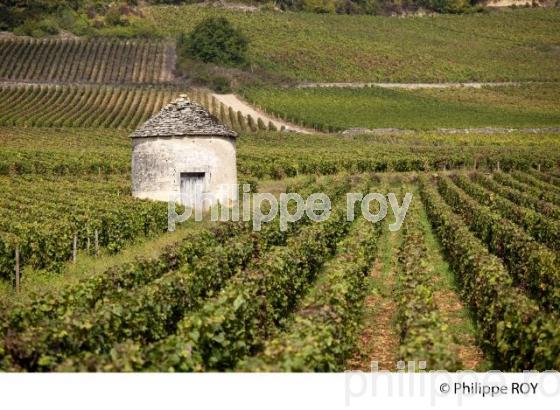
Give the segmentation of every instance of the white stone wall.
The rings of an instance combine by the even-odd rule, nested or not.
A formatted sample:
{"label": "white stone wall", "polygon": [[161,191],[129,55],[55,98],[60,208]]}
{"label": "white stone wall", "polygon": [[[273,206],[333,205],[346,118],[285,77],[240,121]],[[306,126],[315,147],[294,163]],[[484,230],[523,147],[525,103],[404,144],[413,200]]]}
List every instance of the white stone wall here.
{"label": "white stone wall", "polygon": [[212,192],[221,204],[229,204],[236,199],[237,190],[228,188],[237,184],[236,156],[235,139],[230,137],[210,137],[189,136],[185,137],[155,137],[133,138],[132,169],[132,194],[136,197],[161,201],[178,200],[180,192],[180,175],[184,172],[205,172],[205,192]]}

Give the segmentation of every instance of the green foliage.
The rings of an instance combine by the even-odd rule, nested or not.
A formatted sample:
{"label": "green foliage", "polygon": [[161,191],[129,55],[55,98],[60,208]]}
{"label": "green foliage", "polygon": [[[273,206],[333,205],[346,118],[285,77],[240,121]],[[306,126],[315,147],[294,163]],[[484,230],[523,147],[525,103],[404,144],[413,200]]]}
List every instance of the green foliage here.
{"label": "green foliage", "polygon": [[[291,184],[287,189],[305,195],[322,190],[335,200],[333,213],[327,222],[307,225],[305,218],[290,226],[289,232],[281,232],[277,223],[266,224],[261,232],[251,232],[248,223],[220,223],[210,232],[204,231],[166,249],[155,259],[142,259],[115,267],[55,293],[32,296],[30,301],[9,305],[0,299],[0,369],[15,371],[147,371],[257,370],[276,371],[341,371],[354,345],[364,293],[364,277],[376,255],[376,246],[382,226],[359,220],[352,226],[345,218],[343,195],[350,189],[350,178],[326,179],[318,185],[310,176]],[[471,223],[464,208],[474,205],[447,177],[439,177],[438,185],[449,206],[426,176],[420,176],[422,201],[454,271],[463,299],[473,310],[477,324],[479,342],[494,361],[495,369],[509,370],[558,368],[559,333],[555,308],[549,308],[546,295],[555,292],[548,282],[558,283],[556,277],[544,278],[538,286],[544,294],[534,294],[530,280],[520,287],[512,269],[508,272],[501,261],[476,237],[481,231]],[[397,323],[401,340],[400,355],[406,360],[427,360],[430,369],[456,369],[458,364],[450,345],[449,330],[434,303],[433,279],[426,263],[426,246],[423,229],[418,223],[419,204],[414,202],[404,228],[398,263]],[[547,184],[555,181],[556,172],[514,173],[519,178],[531,175]],[[511,231],[509,224],[499,219],[488,220],[496,236]],[[503,248],[488,248],[503,259],[502,249],[521,249],[510,239],[503,237]],[[480,226],[485,222],[484,207],[479,204],[472,214],[481,215]],[[528,246],[523,253],[534,265],[539,263]],[[468,189],[470,182],[465,178],[453,177]],[[476,189],[469,189],[469,194],[481,193]],[[514,253],[505,256],[516,261]]]}
{"label": "green foliage", "polygon": [[[40,41],[27,39],[0,39],[0,53],[3,57],[0,69],[0,80],[24,81],[46,83],[94,83],[117,84],[124,83],[131,84],[150,84],[165,83],[172,79],[165,69],[169,52],[169,44],[161,41],[148,41],[134,40],[124,41],[112,39],[41,39]],[[10,91],[5,87],[1,87],[1,92]]]}
{"label": "green foliage", "polygon": [[105,14],[104,19],[105,23],[110,26],[125,26],[129,24],[128,20],[124,17],[122,11],[118,5],[112,5],[108,7],[108,8]]}
{"label": "green foliage", "polygon": [[[157,274],[148,274],[155,279],[147,285],[111,296],[105,292],[104,303],[91,310],[80,301],[67,311],[59,310],[56,316],[49,315],[49,325],[42,327],[41,333],[23,331],[6,350],[12,357],[12,368],[22,366],[28,369],[52,369],[64,359],[68,359],[59,369],[90,369],[107,370],[128,362],[130,343],[119,346],[109,354],[109,348],[117,341],[128,339],[149,343],[175,331],[177,323],[185,313],[192,309],[223,286],[226,279],[232,277],[227,283],[227,288],[217,296],[218,300],[228,293],[242,291],[233,285],[247,274],[240,274],[249,258],[254,256],[257,267],[248,268],[251,272],[259,266],[270,266],[274,258],[265,263],[257,257],[273,245],[281,249],[286,245],[288,250],[299,250],[289,257],[297,259],[302,252],[298,246],[305,237],[307,246],[324,247],[326,242],[331,248],[333,238],[328,236],[313,246],[310,234],[305,234],[306,228],[295,238],[287,238],[299,231],[306,218],[297,223],[289,224],[290,232],[281,232],[278,224],[268,224],[258,233],[248,232],[250,224],[226,224],[215,237],[222,238],[219,242],[207,235],[184,242],[177,250],[170,250],[155,261],[141,261],[145,270],[157,269]],[[305,253],[309,264],[298,265],[297,270],[318,269],[317,255],[309,250]],[[221,308],[234,313],[250,300],[243,302],[237,294],[232,305],[224,304]],[[330,193],[340,196],[348,187],[344,181],[328,187]],[[173,355],[158,363],[145,363],[146,367],[164,366],[176,359]],[[171,337],[150,347],[167,346],[175,339]],[[201,308],[206,311],[216,304],[214,297]],[[284,276],[271,275],[265,282],[270,286],[269,280],[286,280]],[[329,227],[340,234],[343,230],[333,222]],[[219,321],[223,319],[220,315],[204,319]],[[190,321],[188,315],[178,326],[183,326]],[[284,307],[284,300],[279,298],[277,303]],[[250,304],[251,309],[258,308],[258,304]],[[309,186],[309,190],[325,187]],[[64,319],[70,316],[74,319],[70,322]],[[135,267],[125,266],[127,272]],[[134,349],[135,354],[139,354],[140,350]],[[119,272],[107,272],[112,275]]]}
{"label": "green foliage", "polygon": [[496,369],[519,371],[525,369],[546,370],[560,367],[558,356],[560,352],[558,319],[555,315],[541,312],[536,302],[530,299],[518,288],[512,285],[512,279],[498,258],[488,253],[486,246],[476,239],[462,221],[441,198],[425,176],[420,178],[422,199],[433,227],[438,235],[447,254],[448,259],[455,272],[462,296],[469,306],[473,309],[480,333],[479,339],[487,353],[491,355]]}
{"label": "green foliage", "polygon": [[505,185],[521,192],[527,193],[533,196],[537,199],[542,201],[547,202],[556,206],[560,206],[560,195],[556,194],[555,192],[551,192],[545,189],[540,189],[529,184],[524,183],[514,178],[510,174],[497,173],[493,175],[494,179],[501,184]]}
{"label": "green foliage", "polygon": [[512,222],[485,206],[480,204],[460,189],[447,177],[441,177],[438,182],[438,187],[442,195],[454,210],[462,216],[467,224],[488,247],[490,251],[502,259],[516,283],[527,289],[532,296],[539,299],[544,307],[549,310],[556,310],[560,305],[560,289],[557,285],[560,280],[560,270],[556,253],[535,241],[532,237]]}
{"label": "green foliage", "polygon": [[[73,307],[58,319],[50,320],[42,332],[22,332],[16,341],[8,351],[15,358],[14,365],[29,369],[47,370],[68,357],[89,352],[101,353],[108,352],[113,344],[125,339],[149,342],[166,336],[183,314],[199,305],[204,298],[220,289],[229,278],[246,264],[255,251],[256,243],[252,241],[250,235],[241,234],[221,245],[211,246],[212,240],[194,246],[203,248],[198,257],[188,256],[183,253],[178,256],[184,259],[190,257],[193,262],[178,265],[177,270],[171,269],[165,272],[169,267],[160,262],[156,264],[148,263],[145,270],[148,275],[155,277],[153,281],[126,294],[121,293],[115,298],[106,298],[103,305],[92,310]],[[66,315],[74,318],[73,323],[68,323],[63,319]],[[64,350],[57,354],[54,350],[55,345]],[[261,245],[266,248],[266,240],[262,239]],[[32,355],[27,354],[32,346]],[[150,273],[154,268],[158,273]]]}
{"label": "green foliage", "polygon": [[[450,135],[429,133],[384,136],[370,135],[350,137],[307,135],[303,138],[298,134],[261,131],[256,134],[244,133],[237,138],[239,176],[243,178],[281,178],[307,174],[317,174],[328,175],[343,172],[353,173],[395,171],[429,171],[459,168],[495,169],[498,161],[502,170],[535,168],[550,169],[559,161],[558,140],[556,134],[536,134],[514,133],[504,135],[464,134]],[[124,174],[130,171],[130,151],[128,131],[111,129],[61,129],[0,127],[0,141],[3,146],[0,156],[0,174],[52,174],[56,175],[113,174]],[[524,192],[534,192],[537,198],[560,202],[560,197],[549,191],[534,189],[515,180]],[[242,128],[248,130],[245,117],[233,115]],[[495,174],[493,178],[512,179],[509,175]]]}
{"label": "green foliage", "polygon": [[552,195],[560,196],[560,187],[554,185],[554,184],[544,181],[541,179],[532,175],[522,172],[516,171],[512,173],[512,177],[524,184],[526,184],[540,190],[547,192]]}
{"label": "green foliage", "polygon": [[209,81],[208,84],[211,89],[218,93],[223,94],[231,93],[232,89],[230,84],[230,80],[228,78],[221,76],[212,76]]}
{"label": "green foliage", "polygon": [[[519,10],[502,13],[478,13],[458,16],[448,15],[407,18],[388,18],[380,16],[353,16],[329,14],[260,12],[252,13],[208,7],[180,6],[176,7],[148,7],[142,10],[147,18],[131,22],[131,27],[150,27],[153,33],[175,37],[181,32],[188,32],[203,20],[212,17],[225,17],[246,35],[251,44],[246,57],[256,72],[300,82],[313,81],[459,82],[478,81],[556,81],[560,79],[558,54],[555,47],[560,43],[560,10]],[[461,53],[457,53],[457,47],[465,46],[461,48]]]}
{"label": "green foliage", "polygon": [[[279,0],[275,4],[283,10],[302,11],[321,14],[328,13],[353,14],[379,14],[402,13],[414,13],[420,7],[442,13],[459,13],[471,10],[471,3],[467,0],[413,0],[409,1],[389,0]],[[255,3],[264,3],[268,0],[256,0]]]}
{"label": "green foliage", "polygon": [[111,252],[117,252],[127,243],[139,236],[145,236],[162,233],[167,227],[167,208],[166,204],[134,199],[129,195],[130,189],[128,178],[119,176],[111,177],[91,177],[84,179],[69,177],[48,178],[39,176],[33,177],[3,177],[0,182],[4,194],[0,202],[3,210],[2,219],[2,233],[0,237],[0,278],[11,280],[13,275],[15,247],[19,247],[21,266],[49,269],[55,271],[72,257],[73,239],[76,235],[78,249],[93,251],[96,230],[98,233],[99,245]]}
{"label": "green foliage", "polygon": [[432,129],[441,127],[451,128],[504,127],[512,128],[537,127],[560,127],[560,109],[557,96],[560,91],[560,86],[554,84],[538,85],[487,88],[480,90],[451,89],[447,90],[391,90],[378,87],[359,89],[327,89],[249,88],[244,90],[244,96],[250,101],[283,118],[295,123],[303,122],[308,127],[317,126],[323,129],[343,130],[354,127],[377,128]]}
{"label": "green foliage", "polygon": [[471,6],[470,0],[420,0],[416,2],[419,6],[442,13],[460,13],[468,10]]}
{"label": "green foliage", "polygon": [[257,128],[260,130],[267,130],[267,127],[262,119],[262,118],[259,117],[257,121]]}
{"label": "green foliage", "polygon": [[377,244],[382,228],[382,224],[373,224],[360,218],[350,230],[349,235],[338,245],[337,256],[325,266],[314,287],[303,301],[292,322],[287,329],[265,343],[261,353],[243,362],[238,366],[238,370],[249,371],[312,371],[316,372],[341,371],[345,369],[345,362],[355,347],[356,332],[360,324],[367,272],[377,255]]}
{"label": "green foliage", "polygon": [[151,4],[169,4],[173,5],[186,4],[190,4],[201,3],[205,0],[148,0],[147,2]]}
{"label": "green foliage", "polygon": [[46,17],[38,21],[27,20],[21,25],[17,27],[14,31],[15,34],[20,35],[25,35],[35,37],[44,37],[50,35],[55,35],[59,33],[59,24],[54,18],[50,17]]}
{"label": "green foliage", "polygon": [[336,10],[336,4],[334,0],[302,0],[301,4],[301,8],[303,11],[317,13],[321,14],[326,13],[334,13]]}
{"label": "green foliage", "polygon": [[[18,86],[14,87],[0,87],[0,125],[18,126],[116,128],[133,129],[150,118],[155,113],[180,94],[180,90],[173,88],[147,89],[128,87],[92,86]],[[21,163],[22,168],[32,168],[32,163]]]}
{"label": "green foliage", "polygon": [[0,153],[0,174],[5,175],[25,174],[60,175],[71,175],[82,176],[86,174],[102,175],[115,174],[127,174],[130,170],[130,148],[127,132],[107,129],[81,129],[29,128],[1,127],[0,132],[0,140],[3,147]]}
{"label": "green foliage", "polygon": [[[486,188],[507,199],[519,205],[536,211],[544,215],[560,221],[560,207],[538,198],[528,193],[500,184],[493,178],[487,177],[479,173],[476,173],[472,175],[473,180]],[[494,174],[495,177],[498,174]]]}
{"label": "green foliage", "polygon": [[[534,169],[529,169],[531,170],[527,170],[527,173],[531,175],[531,176],[547,183],[555,186],[557,193],[560,186],[560,177],[556,175],[547,174]],[[552,186],[548,185],[546,187],[547,189],[552,188],[550,187]]]}
{"label": "green foliage", "polygon": [[[39,30],[39,25],[49,30],[53,28],[52,22],[52,18],[55,13],[66,8],[76,8],[83,4],[82,0],[75,1],[59,0],[55,1],[43,0],[30,0],[25,2],[13,0],[3,1],[0,16],[0,25],[10,30],[23,25],[21,29],[23,33],[30,34],[35,30]],[[46,23],[40,22],[45,18],[51,20]],[[46,33],[41,30],[43,36]]]}
{"label": "green foliage", "polygon": [[526,134],[490,135],[463,134],[451,135],[430,133],[403,135],[368,135],[349,137],[306,135],[304,139],[299,135],[260,132],[256,135],[244,134],[238,139],[238,170],[240,174],[261,178],[274,178],[281,179],[286,176],[295,176],[305,174],[324,174],[399,171],[424,171],[461,168],[495,169],[498,162],[503,170],[536,168],[539,164],[547,168],[554,167],[559,158],[557,145],[558,141],[556,134],[542,134],[530,136]]}
{"label": "green foliage", "polygon": [[45,320],[51,320],[62,317],[71,310],[85,310],[94,308],[99,299],[116,300],[123,291],[144,285],[160,277],[165,273],[176,268],[181,265],[190,264],[196,259],[204,255],[206,248],[215,246],[229,237],[227,233],[213,234],[207,231],[203,232],[170,247],[166,249],[155,259],[146,259],[140,258],[133,262],[116,266],[98,275],[72,286],[68,286],[55,293],[48,293],[36,295],[29,303],[16,303],[12,305],[10,311],[2,315],[3,320],[1,325],[2,335],[7,328],[20,332]]}
{"label": "green foliage", "polygon": [[415,362],[426,361],[426,370],[441,370],[454,371],[462,367],[454,351],[450,347],[453,343],[452,337],[444,317],[444,312],[439,311],[435,305],[434,296],[433,273],[430,269],[427,259],[427,249],[419,217],[419,202],[412,201],[407,213],[407,217],[402,228],[403,232],[403,240],[398,253],[399,268],[396,299],[397,305],[397,324],[401,341],[400,348],[400,358],[406,362]]}
{"label": "green foliage", "polygon": [[240,30],[233,27],[229,20],[223,17],[211,17],[203,21],[196,25],[187,38],[184,45],[179,45],[181,55],[193,58],[200,60],[206,63],[212,63],[232,66],[245,64],[246,60],[246,54],[248,47],[248,40]]}
{"label": "green foliage", "polygon": [[503,217],[508,218],[528,232],[532,237],[552,250],[560,251],[560,222],[549,218],[533,210],[527,209],[497,195],[471,182],[467,176],[463,175],[453,175],[453,181],[473,198],[482,204],[501,214]]}
{"label": "green foliage", "polygon": [[[304,228],[298,237],[289,240],[286,246],[275,249],[246,275],[235,278],[218,298],[206,304],[199,313],[187,318],[179,325],[177,334],[147,350],[147,361],[151,369],[200,370],[223,370],[235,366],[237,362],[247,356],[274,327],[279,324],[294,307],[305,290],[348,227],[343,214],[336,211],[327,221]],[[193,348],[187,355],[183,354],[185,345],[189,345]]]}
{"label": "green foliage", "polygon": [[0,26],[12,31],[19,35],[29,35],[35,37],[58,34],[59,29],[67,30],[79,35],[91,34],[94,29],[128,26],[129,22],[128,16],[133,13],[131,7],[137,6],[137,0],[120,0],[116,2],[101,0],[34,0],[25,2],[17,1],[9,1],[3,6],[0,21]]}

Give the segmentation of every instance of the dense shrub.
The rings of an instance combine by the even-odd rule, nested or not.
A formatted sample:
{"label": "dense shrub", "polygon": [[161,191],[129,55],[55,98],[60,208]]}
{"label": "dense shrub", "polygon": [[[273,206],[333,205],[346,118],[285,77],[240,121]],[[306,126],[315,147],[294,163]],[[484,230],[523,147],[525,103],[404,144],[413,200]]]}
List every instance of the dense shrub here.
{"label": "dense shrub", "polygon": [[471,5],[469,0],[417,0],[417,4],[422,7],[438,12],[443,13],[458,13],[466,11]]}
{"label": "dense shrub", "polygon": [[105,14],[105,18],[104,20],[107,25],[112,26],[124,26],[128,25],[128,20],[123,15],[122,11],[119,7],[115,6],[110,6]]}
{"label": "dense shrub", "polygon": [[468,11],[472,9],[474,5],[478,4],[480,0],[277,0],[276,5],[283,10],[287,10],[304,11],[318,13],[358,14],[381,14],[385,15],[394,14],[400,14],[410,12],[414,12],[421,8],[441,13],[459,13]]}
{"label": "dense shrub", "polygon": [[204,63],[185,56],[180,56],[177,61],[175,69],[176,75],[185,79],[196,85],[201,85],[223,94],[232,92],[232,83],[234,80],[231,74],[227,70],[231,70],[208,63]]}
{"label": "dense shrub", "polygon": [[55,35],[59,33],[59,26],[55,19],[51,17],[47,17],[43,19],[38,21],[28,20],[13,31],[19,35],[26,35],[36,37],[43,37],[47,35]]}
{"label": "dense shrub", "polygon": [[321,14],[326,13],[334,13],[336,10],[336,5],[335,1],[331,0],[302,0],[302,10],[305,11],[317,13]]}
{"label": "dense shrub", "polygon": [[61,29],[70,31],[78,35],[86,35],[91,33],[91,28],[111,27],[128,25],[127,15],[133,12],[132,8],[137,6],[137,0],[108,1],[104,0],[32,0],[24,2],[12,0],[14,1],[3,1],[0,5],[0,30],[8,30],[20,35],[29,35],[35,37],[58,34]]}
{"label": "dense shrub", "polygon": [[206,63],[213,63],[232,66],[244,64],[246,60],[246,53],[248,46],[248,41],[241,31],[233,27],[227,19],[222,17],[217,18],[213,17],[205,20],[198,24],[188,36],[182,45],[180,43],[180,51],[182,55],[200,60]]}
{"label": "dense shrub", "polygon": [[17,27],[21,27],[20,31],[30,34],[34,30],[44,31],[47,34],[56,34],[54,29],[55,25],[48,21],[44,22],[48,16],[55,18],[57,14],[66,9],[78,9],[86,2],[83,0],[30,0],[25,2],[14,0],[3,1],[0,7],[0,28],[5,29],[12,30]]}
{"label": "dense shrub", "polygon": [[192,4],[201,3],[205,1],[203,0],[148,0],[147,2],[151,4],[160,4],[173,5],[188,4]]}

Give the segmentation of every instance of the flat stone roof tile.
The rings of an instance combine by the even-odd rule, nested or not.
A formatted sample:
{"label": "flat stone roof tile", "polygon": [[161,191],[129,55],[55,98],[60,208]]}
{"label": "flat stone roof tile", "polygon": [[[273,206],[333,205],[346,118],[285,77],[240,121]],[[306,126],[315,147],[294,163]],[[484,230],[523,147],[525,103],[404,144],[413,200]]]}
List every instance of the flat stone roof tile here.
{"label": "flat stone roof tile", "polygon": [[155,137],[194,136],[213,136],[236,137],[238,134],[225,125],[220,123],[217,118],[210,114],[207,109],[199,104],[192,102],[185,96],[182,96],[163,107],[161,111],[134,131],[131,136],[132,138]]}

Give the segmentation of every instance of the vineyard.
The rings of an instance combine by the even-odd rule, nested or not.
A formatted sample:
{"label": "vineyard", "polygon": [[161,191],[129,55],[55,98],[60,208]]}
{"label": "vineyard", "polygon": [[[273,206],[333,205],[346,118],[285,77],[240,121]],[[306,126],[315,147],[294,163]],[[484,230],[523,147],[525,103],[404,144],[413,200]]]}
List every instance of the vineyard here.
{"label": "vineyard", "polygon": [[[123,31],[153,32],[163,36],[175,37],[181,32],[188,32],[203,19],[216,16],[225,17],[246,34],[251,44],[249,59],[255,66],[272,75],[296,81],[335,82],[369,81],[374,82],[454,82],[477,81],[560,81],[558,45],[560,40],[558,28],[560,13],[557,9],[542,10],[520,9],[499,13],[475,13],[464,15],[438,15],[409,19],[388,19],[382,16],[317,14],[313,13],[279,13],[272,11],[249,13],[243,11],[193,5],[143,7],[144,17],[135,19]],[[107,34],[114,34],[115,30],[111,29]]]}
{"label": "vineyard", "polygon": [[339,173],[429,171],[435,171],[449,169],[500,169],[504,170],[538,168],[553,168],[557,166],[560,154],[557,135],[553,134],[539,134],[513,133],[506,136],[500,135],[468,134],[444,135],[431,132],[405,135],[387,135],[383,136],[367,135],[343,138],[323,135],[306,135],[304,139],[299,135],[271,133],[243,134],[239,139],[238,160],[238,172],[243,175],[259,178],[271,178],[280,179],[305,174],[332,174]]}
{"label": "vineyard", "polygon": [[[504,169],[554,168],[560,160],[560,154],[557,135],[518,133],[503,135],[466,134],[448,135],[429,133],[378,136],[366,135],[349,138],[321,135],[299,135],[291,133],[261,131],[256,133],[244,132],[237,138],[239,177],[280,179],[310,174],[327,175],[342,173],[420,171],[434,171],[459,168],[474,169]],[[128,174],[130,170],[130,150],[129,131],[112,129],[72,128],[34,128],[0,127],[0,140],[2,147],[0,154],[0,175],[20,175],[37,174],[60,175],[95,175]]]}
{"label": "vineyard", "polygon": [[128,174],[130,167],[130,144],[128,131],[107,129],[57,128],[40,128],[0,127],[0,134],[0,174],[5,175],[41,174],[45,175],[118,174]]}
{"label": "vineyard", "polygon": [[[54,371],[206,371],[210,370],[287,371],[338,371],[366,365],[388,347],[395,360],[426,361],[428,369],[480,369],[486,366],[506,370],[559,368],[560,339],[558,321],[560,265],[558,258],[560,197],[559,170],[533,171],[507,173],[459,172],[386,177],[380,174],[307,178],[286,187],[299,193],[324,192],[334,199],[332,216],[322,223],[310,223],[304,218],[281,231],[277,222],[267,223],[261,232],[251,232],[250,223],[225,222],[192,235],[166,249],[155,259],[142,258],[117,266],[53,293],[37,294],[24,301],[2,304],[0,359],[4,370]],[[360,217],[352,223],[345,219],[345,192],[386,192],[395,188],[400,201],[407,190],[415,194],[402,230],[390,233],[385,223],[372,224]],[[394,290],[382,297],[393,299],[391,311],[367,309],[367,301],[379,293],[375,280],[376,271],[391,271],[395,278],[383,280],[385,286],[393,281]],[[368,343],[368,315],[391,315],[383,330],[396,342],[381,347],[369,339],[370,348],[355,354]],[[119,233],[119,238],[151,225],[144,220]],[[453,284],[442,285],[442,263],[454,278]],[[67,222],[70,235],[78,225],[87,233],[95,226],[82,226],[78,220]],[[462,316],[450,317],[449,300],[460,306]],[[96,207],[80,203],[81,207],[95,215]],[[33,213],[32,205],[19,204],[26,212]],[[105,238],[111,243],[111,230]]]}
{"label": "vineyard", "polygon": [[[15,259],[21,268],[58,272],[79,253],[93,255],[99,252],[114,253],[140,238],[159,234],[167,228],[166,205],[135,200],[130,197],[130,150],[129,131],[97,128],[20,128],[0,127],[0,138],[3,148],[0,154],[0,185],[4,194],[2,201],[3,216],[0,272],[4,282],[13,284]],[[358,174],[374,172],[435,172],[454,169],[486,171],[499,170],[511,171],[511,174],[497,173],[493,179],[476,178],[485,188],[495,190],[505,198],[498,202],[490,195],[480,195],[482,202],[513,214],[530,235],[556,252],[559,244],[558,223],[548,221],[548,217],[558,218],[560,201],[558,192],[547,189],[560,178],[551,174],[546,177],[534,169],[553,170],[560,161],[557,138],[554,134],[512,134],[508,136],[469,135],[445,136],[430,133],[379,137],[368,135],[344,139],[332,136],[308,135],[304,138],[288,133],[261,131],[242,133],[238,139],[238,168],[240,180],[286,179],[317,175]],[[509,200],[523,207],[515,213],[508,208]],[[224,112],[224,106],[208,100],[210,108]],[[196,98],[209,98],[206,94],[194,94]],[[516,266],[522,262],[514,260]]]}
{"label": "vineyard", "polygon": [[[560,96],[559,10],[529,9],[392,18],[379,16],[280,12],[263,7],[253,12],[203,5],[141,5],[114,6],[88,31],[93,38],[73,38],[71,33],[39,39],[0,34],[0,352],[0,372],[142,372],[340,372],[348,370],[397,370],[398,363],[413,363],[421,370],[560,370]],[[187,221],[168,233],[168,203],[136,199],[131,192],[131,132],[182,94],[207,109],[213,118],[239,133],[235,140],[238,183],[251,183],[250,194],[326,193],[331,201],[330,217],[317,223],[304,216],[283,226],[277,217],[256,230],[249,215],[244,221]],[[245,65],[227,67],[180,58],[176,77],[176,39],[207,17],[225,16],[249,40]],[[299,87],[303,82],[512,82],[507,86],[472,88],[393,89],[370,87],[356,89]],[[348,192],[379,193],[387,201],[354,203],[355,219],[347,218]],[[202,191],[199,167],[174,176]],[[198,84],[230,82],[236,95],[218,95]],[[192,128],[204,144],[191,144],[178,157],[216,142],[213,136]],[[158,126],[168,131],[180,114],[173,112]],[[122,25],[106,24],[116,12],[128,13]],[[385,212],[386,219],[373,223],[363,216]],[[163,156],[148,167],[171,162]],[[290,217],[300,209],[288,202]]]}
{"label": "vineyard", "polygon": [[169,82],[174,79],[172,72],[174,68],[175,52],[173,45],[162,42],[152,42],[132,40],[94,39],[40,39],[0,39],[0,80],[5,81],[28,82],[118,84],[126,83],[145,84],[155,84]]}
{"label": "vineyard", "polygon": [[501,127],[513,128],[552,127],[560,127],[560,112],[558,102],[560,86],[556,83],[490,87],[478,89],[452,88],[448,89],[392,90],[376,87],[360,89],[343,89],[309,88],[305,89],[251,88],[244,90],[244,96],[252,103],[273,114],[290,122],[300,124],[323,131],[341,131],[354,127],[420,129],[453,128]]}
{"label": "vineyard", "polygon": [[121,86],[106,86],[82,85],[78,86],[40,85],[16,86],[5,85],[0,87],[0,125],[47,127],[125,128],[133,129],[155,114],[165,105],[178,96],[180,92],[174,88],[140,88]]}
{"label": "vineyard", "polygon": [[48,85],[42,84],[24,85],[0,84],[0,126],[45,127],[117,128],[132,130],[157,113],[164,106],[182,94],[187,93],[190,99],[204,106],[221,121],[239,132],[276,131],[277,129],[271,122],[265,123],[261,118],[255,119],[249,115],[244,115],[219,101],[206,90],[199,89],[183,90],[176,86],[144,86]]}
{"label": "vineyard", "polygon": [[147,236],[161,233],[167,229],[167,205],[153,202],[136,200],[130,196],[130,185],[128,176],[102,177],[64,177],[50,178],[35,176],[2,177],[0,181],[3,195],[0,201],[2,210],[0,241],[0,276],[5,280],[12,280],[16,247],[19,254],[19,264],[35,268],[42,268],[55,271],[60,267],[60,263],[69,261],[75,251],[81,249],[93,254],[104,248],[110,252],[117,252],[127,243],[140,236]]}
{"label": "vineyard", "polygon": [[[419,129],[471,128],[480,132],[485,127],[511,127],[530,132],[535,126],[554,133],[560,123],[557,100],[558,87],[552,83],[525,86],[499,87],[470,91],[459,89],[446,90],[398,91],[375,88],[359,90],[317,89],[286,89],[278,90],[250,88],[244,90],[245,97],[262,110],[289,123],[320,132],[331,133],[357,127],[380,128],[386,132],[394,128]],[[177,86],[70,85],[36,84],[4,84],[0,88],[0,126],[41,127],[120,128],[132,130],[154,115],[165,105],[181,94],[187,94],[190,99],[206,107],[214,116],[234,130],[245,134],[261,131],[285,131],[284,125],[280,130],[270,121],[244,114],[221,102],[207,90],[198,88],[182,89]]]}

